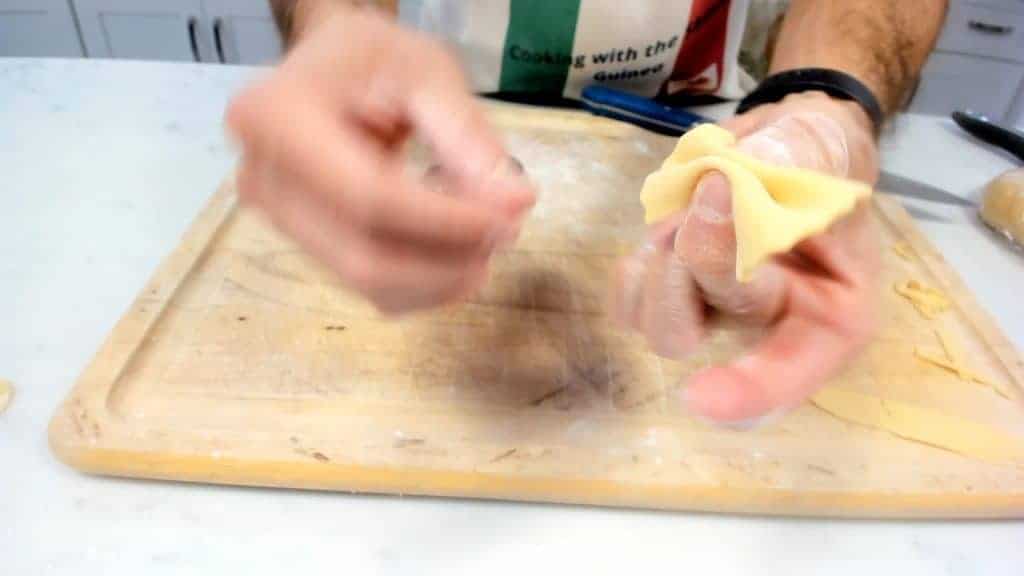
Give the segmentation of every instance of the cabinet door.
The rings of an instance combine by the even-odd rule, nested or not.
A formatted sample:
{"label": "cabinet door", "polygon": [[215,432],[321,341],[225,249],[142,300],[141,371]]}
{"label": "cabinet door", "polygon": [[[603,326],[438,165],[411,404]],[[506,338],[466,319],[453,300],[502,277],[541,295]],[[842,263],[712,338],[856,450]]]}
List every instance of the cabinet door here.
{"label": "cabinet door", "polygon": [[214,48],[218,58],[221,62],[233,64],[269,64],[277,60],[282,52],[282,44],[267,0],[203,0],[203,8],[213,36]]}
{"label": "cabinet door", "polygon": [[187,61],[212,61],[211,39],[202,26],[200,0],[73,0],[78,17],[84,45],[88,56],[93,57]]}
{"label": "cabinet door", "polygon": [[910,111],[925,114],[945,115],[959,109],[968,109],[985,114],[994,119],[1003,119],[1008,112],[1024,77],[1024,66],[1008,62],[940,52],[933,52],[922,72],[921,80],[910,106]]}
{"label": "cabinet door", "polygon": [[1021,85],[1018,87],[1017,94],[1014,104],[1012,104],[1010,110],[1003,121],[1013,126],[1019,130],[1024,131],[1024,80],[1022,80]]}
{"label": "cabinet door", "polygon": [[[937,41],[936,50],[943,52],[969,54],[989,58],[1009,60],[1024,63],[1024,13],[1011,10],[999,9],[964,3],[954,3],[950,5],[941,36]],[[1019,2],[1020,7],[1024,9],[1024,2]]]}
{"label": "cabinet door", "polygon": [[75,57],[82,56],[82,49],[68,0],[0,0],[0,56],[9,57]]}

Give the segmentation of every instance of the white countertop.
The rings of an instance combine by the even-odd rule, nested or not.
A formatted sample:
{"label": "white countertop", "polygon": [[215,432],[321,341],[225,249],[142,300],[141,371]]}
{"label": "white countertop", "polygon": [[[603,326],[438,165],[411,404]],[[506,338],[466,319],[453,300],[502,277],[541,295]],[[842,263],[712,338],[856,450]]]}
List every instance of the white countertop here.
{"label": "white countertop", "polygon": [[[134,481],[84,476],[57,462],[47,450],[46,426],[53,411],[124,310],[230,168],[233,157],[222,137],[220,118],[228,97],[258,71],[223,66],[159,63],[0,59],[0,377],[13,381],[18,393],[0,423],[0,574],[154,574],[407,573],[411,574],[574,573],[675,572],[757,574],[1019,574],[1024,564],[1024,524],[1017,522],[892,522],[779,519],[424,498],[402,498]],[[915,202],[920,225],[1015,342],[1024,349],[1024,255],[1010,251],[960,209]],[[1013,165],[1007,157],[981,148],[945,120],[910,116],[899,118],[883,143],[886,168],[969,196],[994,175]]]}

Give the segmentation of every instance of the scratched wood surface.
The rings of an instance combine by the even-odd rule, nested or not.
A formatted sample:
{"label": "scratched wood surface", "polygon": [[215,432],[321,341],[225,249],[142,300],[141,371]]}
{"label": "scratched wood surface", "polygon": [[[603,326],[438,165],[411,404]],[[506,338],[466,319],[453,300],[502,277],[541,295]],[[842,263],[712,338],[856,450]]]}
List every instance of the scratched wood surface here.
{"label": "scratched wood surface", "polygon": [[[754,432],[709,427],[682,414],[676,400],[689,372],[732,356],[755,335],[721,330],[686,363],[666,361],[648,353],[641,339],[613,330],[602,314],[610,267],[643,233],[637,193],[642,179],[671,149],[672,142],[614,122],[569,113],[495,105],[492,115],[540,191],[540,200],[515,248],[498,258],[486,289],[466,304],[397,321],[382,319],[254,214],[237,207],[230,183],[224,184],[116,327],[50,423],[50,442],[57,456],[74,467],[94,473],[207,482],[779,514],[867,516],[1024,516],[1024,461],[985,462],[841,421],[809,404]],[[885,253],[881,333],[860,359],[832,384],[917,404],[988,424],[1024,442],[1021,358],[893,199],[875,197]],[[940,347],[934,331],[940,325],[962,340],[972,369],[1012,391],[1009,399],[913,357],[915,346]],[[955,306],[934,320],[925,320],[889,286],[909,278],[943,289]],[[890,247],[906,242],[911,258],[900,258]],[[423,171],[419,158],[408,169]]]}

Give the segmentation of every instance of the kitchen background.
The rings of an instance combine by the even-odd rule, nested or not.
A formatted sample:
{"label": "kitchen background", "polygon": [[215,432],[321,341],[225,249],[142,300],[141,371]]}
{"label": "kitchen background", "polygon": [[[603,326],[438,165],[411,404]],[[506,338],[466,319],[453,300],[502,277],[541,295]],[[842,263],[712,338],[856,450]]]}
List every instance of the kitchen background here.
{"label": "kitchen background", "polygon": [[[0,0],[0,56],[81,57],[171,60],[231,64],[263,64],[275,61],[282,49],[266,0]],[[945,115],[957,109],[969,109],[986,114],[992,119],[1024,129],[1024,0],[952,0],[943,31],[908,108],[915,113]]]}

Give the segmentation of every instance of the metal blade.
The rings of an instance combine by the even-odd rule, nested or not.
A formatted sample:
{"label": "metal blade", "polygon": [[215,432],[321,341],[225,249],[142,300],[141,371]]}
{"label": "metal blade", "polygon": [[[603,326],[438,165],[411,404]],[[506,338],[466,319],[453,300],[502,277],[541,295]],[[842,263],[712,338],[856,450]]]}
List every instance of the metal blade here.
{"label": "metal blade", "polygon": [[967,207],[974,207],[976,203],[931,185],[882,170],[876,188],[880,191],[911,198],[951,205]]}

